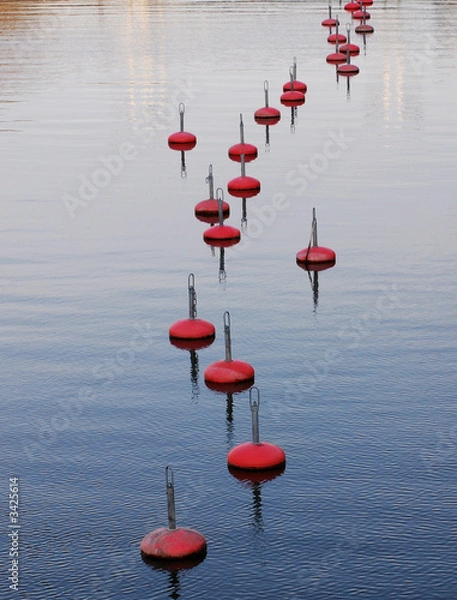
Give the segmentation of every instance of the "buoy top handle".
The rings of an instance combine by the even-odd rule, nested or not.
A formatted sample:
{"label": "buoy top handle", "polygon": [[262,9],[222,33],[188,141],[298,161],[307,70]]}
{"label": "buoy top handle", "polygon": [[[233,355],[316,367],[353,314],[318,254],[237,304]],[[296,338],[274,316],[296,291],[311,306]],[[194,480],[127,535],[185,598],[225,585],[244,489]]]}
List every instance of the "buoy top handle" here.
{"label": "buoy top handle", "polygon": [[174,488],[174,474],[172,468],[166,465],[165,473],[166,485],[167,497],[167,501],[169,529],[172,530],[176,529],[176,515],[175,511]]}
{"label": "buoy top handle", "polygon": [[296,57],[293,57],[293,75],[295,81],[297,78],[297,61]]}
{"label": "buoy top handle", "polygon": [[225,351],[225,358],[226,362],[231,362],[232,360],[231,346],[230,325],[230,315],[228,311],[226,311],[223,317],[224,329]]}
{"label": "buoy top handle", "polygon": [[188,284],[189,306],[189,319],[194,320],[197,316],[197,298],[194,285],[195,285],[195,277],[193,273],[190,273],[188,277]]}
{"label": "buoy top handle", "polygon": [[185,107],[184,103],[180,103],[179,106],[180,124],[180,130],[181,132],[184,131],[184,119]]}
{"label": "buoy top handle", "polygon": [[314,207],[313,209],[312,231],[312,245],[314,246],[318,246],[317,225],[316,210]]}
{"label": "buoy top handle", "polygon": [[268,99],[269,91],[269,83],[266,79],[264,82],[265,101],[265,106],[268,107],[269,105],[269,97]]}
{"label": "buoy top handle", "polygon": [[224,221],[223,214],[223,199],[224,201],[223,189],[219,187],[218,189],[217,187],[216,193],[218,204],[218,211],[219,225],[222,226]]}
{"label": "buoy top handle", "polygon": [[209,189],[210,199],[214,199],[214,187],[213,168],[211,163],[209,166],[209,170],[208,175],[205,180],[209,185]]}
{"label": "buoy top handle", "polygon": [[243,117],[241,113],[240,114],[240,143],[243,144],[244,144],[244,128]]}
{"label": "buoy top handle", "polygon": [[[253,444],[259,444],[259,415],[260,393],[257,387],[254,386],[249,389],[249,402],[251,411],[252,421],[252,434]],[[253,399],[252,394],[253,390],[257,391],[256,392],[256,399]]]}

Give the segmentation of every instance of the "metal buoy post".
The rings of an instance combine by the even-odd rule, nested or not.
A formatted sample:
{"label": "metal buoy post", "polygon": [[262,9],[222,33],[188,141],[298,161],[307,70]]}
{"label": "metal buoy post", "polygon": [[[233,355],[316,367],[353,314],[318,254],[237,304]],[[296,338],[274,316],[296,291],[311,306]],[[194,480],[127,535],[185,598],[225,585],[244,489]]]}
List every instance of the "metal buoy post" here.
{"label": "metal buoy post", "polygon": [[241,176],[244,177],[246,176],[245,159],[245,155],[243,154],[242,153],[240,157],[241,159]]}
{"label": "metal buoy post", "polygon": [[168,465],[166,468],[166,482],[167,500],[169,529],[172,530],[176,529],[176,515],[175,510],[174,487],[174,479],[173,470]]}
{"label": "metal buoy post", "polygon": [[230,328],[230,315],[228,311],[226,311],[223,318],[224,326],[225,351],[225,361],[230,362],[232,361],[231,345]]}
{"label": "metal buoy post", "polygon": [[185,105],[182,103],[180,103],[179,106],[180,124],[180,131],[183,132],[184,130],[184,121]]}
{"label": "metal buoy post", "polygon": [[195,289],[194,284],[195,286],[195,278],[193,273],[190,273],[188,277],[188,284],[189,306],[189,319],[194,320],[197,316],[197,298]]}
{"label": "metal buoy post", "polygon": [[244,136],[244,126],[242,114],[240,114],[240,143],[243,144],[245,143]]}
{"label": "metal buoy post", "polygon": [[293,59],[293,67],[292,65],[293,73],[293,77],[295,81],[297,78],[297,61],[295,56]]}
{"label": "metal buoy post", "polygon": [[312,245],[314,246],[318,246],[317,222],[316,214],[316,210],[317,209],[313,208],[313,212],[312,231]]}
{"label": "metal buoy post", "polygon": [[[254,386],[249,389],[249,400],[252,418],[252,444],[259,444],[259,413],[260,395],[259,391],[257,387]],[[252,398],[252,393],[255,389],[257,393],[257,398],[255,399]]]}
{"label": "metal buoy post", "polygon": [[267,80],[265,80],[264,83],[265,101],[265,106],[268,107],[269,107],[269,84]]}
{"label": "metal buoy post", "polygon": [[209,189],[210,199],[214,199],[214,181],[212,164],[209,165],[209,170],[208,175],[205,180],[209,185]]}
{"label": "metal buoy post", "polygon": [[216,192],[217,196],[218,206],[218,210],[219,226],[223,226],[224,219],[223,216],[223,192],[222,188],[218,188]]}

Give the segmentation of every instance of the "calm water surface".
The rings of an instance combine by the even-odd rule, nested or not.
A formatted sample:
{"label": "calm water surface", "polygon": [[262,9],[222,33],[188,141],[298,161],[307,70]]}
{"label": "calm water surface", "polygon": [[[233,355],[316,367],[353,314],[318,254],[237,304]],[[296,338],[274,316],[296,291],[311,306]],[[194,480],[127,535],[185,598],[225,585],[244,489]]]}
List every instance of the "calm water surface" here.
{"label": "calm water surface", "polygon": [[[327,15],[327,2],[123,0],[4,0],[0,5],[1,240],[2,420],[3,525],[1,597],[29,599],[258,599],[394,599],[453,600],[457,591],[456,244],[456,1],[377,0],[370,10],[375,33],[365,40],[352,32],[352,41],[361,45],[360,74],[347,83],[324,59],[332,49],[320,24]],[[283,475],[258,485],[238,481],[226,469],[226,454],[235,445],[251,438],[248,393],[229,395],[209,391],[202,377],[207,365],[224,357],[222,321],[225,310],[231,311],[233,356],[253,364],[260,395],[260,438],[281,445],[288,457]],[[222,253],[202,242],[205,225],[194,218],[193,205],[209,196],[205,178],[212,163],[217,187],[223,188],[241,169],[227,158],[227,148],[239,140],[239,113],[243,113],[246,140],[259,146],[259,156],[246,170],[262,182],[261,194],[245,203],[224,193],[232,208],[229,223],[242,229],[242,243]],[[143,563],[138,546],[145,533],[167,524],[164,467],[175,469],[177,524],[196,528],[208,538],[208,557],[193,569],[170,571]],[[187,276],[195,273],[199,316],[215,323],[218,335],[211,347],[192,353],[169,344],[168,326],[187,315]],[[313,206],[317,209],[320,243],[337,251],[337,266],[316,275],[296,267],[295,253],[308,244]],[[8,478],[19,477],[20,562],[19,591],[9,590]],[[278,103],[293,57],[297,57],[298,77],[308,84],[306,104],[294,112]],[[183,157],[167,147],[167,135],[179,129],[178,103],[186,103],[185,128],[198,135],[197,147]],[[270,104],[281,108],[282,120],[267,130],[253,121],[253,112],[264,104],[264,80],[270,81]],[[339,8],[343,30],[351,18]]]}

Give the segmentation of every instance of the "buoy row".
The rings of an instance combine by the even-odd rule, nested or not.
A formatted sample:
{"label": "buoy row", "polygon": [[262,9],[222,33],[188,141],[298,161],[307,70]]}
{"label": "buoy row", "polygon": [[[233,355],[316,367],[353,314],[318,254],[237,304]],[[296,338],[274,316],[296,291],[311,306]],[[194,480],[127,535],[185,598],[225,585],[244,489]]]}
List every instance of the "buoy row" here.
{"label": "buoy row", "polygon": [[[351,63],[351,57],[359,55],[360,51],[359,46],[350,42],[350,37],[351,25],[347,22],[346,29],[347,36],[339,32],[339,22],[338,15],[332,19],[332,8],[330,3],[328,9],[330,16],[322,21],[322,26],[329,28],[330,32],[327,38],[328,42],[336,45],[335,52],[328,54],[325,61],[330,64],[335,64],[337,75],[351,77],[359,73],[359,67]],[[354,29],[356,33],[364,34],[370,34],[374,32],[374,27],[366,23],[372,17],[367,11],[366,7],[373,5],[373,0],[360,0],[356,1],[345,4],[344,9],[351,14],[351,19],[361,21]],[[331,33],[333,28],[335,28],[335,33]]]}
{"label": "buoy row", "polygon": [[[207,366],[204,371],[205,384],[210,390],[231,394],[249,390],[249,402],[252,426],[252,440],[235,446],[227,454],[227,467],[236,478],[257,483],[271,479],[283,471],[286,463],[286,454],[282,448],[269,442],[261,441],[259,431],[260,392],[255,384],[255,371],[253,365],[232,357],[231,330],[231,319],[229,311],[223,313],[223,332],[225,357]],[[177,526],[176,521],[174,491],[174,475],[171,466],[166,466],[165,473],[168,513],[168,527],[161,527],[147,534],[140,543],[140,550],[145,560],[171,562],[176,565],[189,560],[198,561],[204,558],[207,548],[206,538],[193,529]],[[224,248],[239,241],[241,233],[239,229],[227,225],[223,222],[230,215],[230,208],[223,198],[223,190],[219,187],[214,194],[213,168],[210,164],[206,181],[209,186],[209,198],[198,203],[194,208],[195,216],[200,220],[212,226],[203,233],[203,240],[212,246]],[[178,320],[169,327],[169,341],[176,347],[193,352],[208,347],[216,338],[216,327],[210,322],[197,317],[197,296],[195,288],[195,274],[189,273],[187,283],[189,317]],[[228,151],[229,158],[241,164],[241,175],[229,182],[227,188],[230,195],[245,199],[257,195],[261,188],[260,181],[246,175],[246,163],[255,160],[258,154],[257,148],[245,142],[243,118],[240,114],[240,142],[230,147]],[[314,208],[310,240],[307,248],[297,253],[296,263],[307,270],[319,270],[335,265],[336,255],[330,248],[318,246],[316,212]],[[294,108],[304,102],[307,85],[297,80],[296,58],[289,70],[289,81],[284,84],[281,104]],[[194,148],[197,142],[196,136],[184,131],[184,105],[179,104],[180,131],[168,137],[169,148],[183,153]],[[254,120],[259,124],[267,126],[279,122],[281,115],[279,110],[269,106],[269,84],[264,81],[265,105],[254,113]]]}

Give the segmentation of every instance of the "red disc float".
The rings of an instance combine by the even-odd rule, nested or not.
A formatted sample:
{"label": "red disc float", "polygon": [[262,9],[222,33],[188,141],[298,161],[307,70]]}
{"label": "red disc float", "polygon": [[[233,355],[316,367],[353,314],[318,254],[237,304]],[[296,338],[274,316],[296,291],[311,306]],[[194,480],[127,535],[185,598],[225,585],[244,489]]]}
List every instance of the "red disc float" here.
{"label": "red disc float", "polygon": [[336,34],[335,32],[336,39],[335,43],[336,47],[334,52],[328,55],[326,58],[327,63],[332,64],[340,64],[346,62],[346,56],[340,52],[339,45],[339,41],[338,22],[336,28]]}
{"label": "red disc float", "polygon": [[283,93],[280,98],[280,102],[285,106],[291,107],[303,105],[305,102],[305,95],[301,92],[293,89]]}
{"label": "red disc float", "polygon": [[369,13],[365,10],[356,10],[358,11],[354,11],[352,14],[353,19],[359,20],[363,20],[364,18],[367,20],[369,20],[371,18],[371,14]]}
{"label": "red disc float", "polygon": [[193,149],[197,143],[197,139],[195,135],[191,133],[184,131],[184,115],[185,109],[183,103],[179,104],[180,124],[180,131],[172,134],[168,138],[168,144],[171,149],[182,151],[187,151]]}
{"label": "red disc float", "polygon": [[305,95],[307,91],[307,86],[304,82],[297,80],[297,65],[296,56],[293,59],[293,64],[291,68],[292,72],[291,74],[292,76],[290,80],[283,85],[283,92],[293,91],[292,90],[300,92]]}
{"label": "red disc float", "polygon": [[[229,467],[251,471],[257,471],[273,469],[277,469],[284,466],[286,461],[286,456],[284,452],[280,447],[268,442],[259,442],[259,432],[258,417],[260,401],[258,388],[252,387],[249,392],[249,397],[252,419],[252,442],[246,442],[239,445],[230,450],[227,456],[227,462]],[[252,399],[252,393],[255,389],[257,393],[257,399]]]}
{"label": "red disc float", "polygon": [[242,154],[241,159],[241,176],[232,179],[228,184],[228,192],[233,196],[241,198],[248,198],[257,195],[260,191],[261,186],[260,181],[253,177],[247,176],[245,173],[245,166],[244,157]]}
{"label": "red disc float", "polygon": [[329,17],[321,22],[322,26],[331,28],[335,26],[337,21],[335,20],[337,19],[332,18],[332,11],[330,3],[328,7],[329,13]]}
{"label": "red disc float", "polygon": [[329,248],[318,245],[317,234],[317,221],[315,208],[313,208],[313,216],[310,240],[307,248],[299,251],[296,256],[297,263],[301,266],[312,266],[314,271],[314,265],[333,265],[336,261],[336,255],[334,251]]}
{"label": "red disc float", "polygon": [[207,545],[204,536],[195,530],[188,528],[176,528],[174,493],[173,471],[167,465],[166,470],[166,484],[167,494],[168,516],[169,525],[168,528],[162,527],[146,535],[141,542],[140,549],[144,556],[165,561],[177,560],[202,556],[206,555]]}
{"label": "red disc float", "polygon": [[355,32],[361,34],[369,34],[374,32],[374,27],[368,24],[364,23],[360,24],[355,27]]}
{"label": "red disc float", "polygon": [[213,324],[207,321],[197,318],[197,301],[195,289],[195,278],[193,273],[190,273],[188,277],[189,316],[189,318],[180,320],[171,325],[169,329],[169,333],[170,339],[183,340],[188,341],[209,340],[213,340],[215,336],[215,328]]}
{"label": "red disc float", "polygon": [[218,391],[240,391],[251,386],[254,381],[255,373],[254,368],[249,364],[243,361],[232,359],[230,333],[230,316],[227,310],[224,314],[225,360],[221,360],[211,364],[204,370],[204,377],[205,383],[210,389],[214,389]]}
{"label": "red disc float", "polygon": [[338,41],[338,43],[344,43],[347,41],[346,36],[342,35],[344,34],[334,33],[336,34],[330,34],[327,39],[328,42],[334,44]]}
{"label": "red disc float", "polygon": [[223,224],[224,217],[223,216],[223,190],[218,187],[217,194],[218,198],[217,198],[219,210],[219,225],[211,227],[204,232],[203,238],[206,243],[212,246],[224,248],[232,246],[240,242],[241,234],[240,230],[232,226],[226,225]]}
{"label": "red disc float", "polygon": [[347,24],[347,43],[340,46],[339,51],[344,54],[345,54],[346,56],[348,51],[351,56],[355,56],[359,55],[360,51],[360,50],[359,46],[350,42],[350,24]]}
{"label": "red disc float", "polygon": [[273,125],[279,122],[281,117],[281,113],[278,109],[269,106],[269,86],[268,81],[264,81],[265,102],[265,106],[256,110],[254,114],[254,119],[258,124],[267,125]]}
{"label": "red disc float", "polygon": [[[209,173],[206,181],[209,185],[209,192],[210,198],[197,203],[194,208],[195,215],[200,221],[211,224],[216,224],[219,220],[219,202],[214,196],[214,180],[212,170],[212,165],[209,165]],[[222,207],[223,219],[228,218],[230,211],[230,207],[227,202],[223,202]]]}
{"label": "red disc float", "polygon": [[373,0],[360,0],[360,4],[362,4],[362,6],[372,6],[373,4]]}
{"label": "red disc float", "polygon": [[351,13],[360,9],[360,2],[349,2],[344,6],[344,10],[351,12]]}
{"label": "red disc float", "polygon": [[244,155],[245,162],[250,162],[256,159],[258,155],[258,151],[257,147],[251,144],[245,143],[244,134],[244,125],[243,121],[242,114],[240,114],[240,143],[234,145],[229,148],[228,153],[230,159],[237,162],[241,162],[241,157]]}

